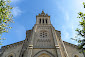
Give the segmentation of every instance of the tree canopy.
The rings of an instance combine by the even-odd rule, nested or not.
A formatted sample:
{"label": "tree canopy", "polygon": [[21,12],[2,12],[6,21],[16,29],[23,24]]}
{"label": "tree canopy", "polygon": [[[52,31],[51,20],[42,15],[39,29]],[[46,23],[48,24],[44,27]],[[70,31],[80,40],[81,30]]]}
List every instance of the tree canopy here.
{"label": "tree canopy", "polygon": [[[12,28],[12,27],[9,26],[10,23],[13,23],[13,16],[11,12],[11,8],[12,10],[13,8],[14,7],[10,6],[10,2],[12,1],[8,0],[4,1],[6,0],[0,0],[0,40],[2,40],[6,38],[1,38],[2,34],[8,32],[8,30]],[[1,46],[1,41],[0,44]]]}
{"label": "tree canopy", "polygon": [[[82,20],[80,21],[79,22],[79,26],[83,29],[78,28],[74,31],[77,31],[77,38],[76,39],[72,38],[72,39],[77,41],[79,43],[78,46],[79,50],[80,49],[84,56],[85,57],[85,48],[82,46],[85,46],[85,13],[81,12],[79,12],[78,15],[77,19],[78,18]],[[85,3],[83,1],[84,9],[85,7]],[[79,35],[79,39],[78,37]]]}

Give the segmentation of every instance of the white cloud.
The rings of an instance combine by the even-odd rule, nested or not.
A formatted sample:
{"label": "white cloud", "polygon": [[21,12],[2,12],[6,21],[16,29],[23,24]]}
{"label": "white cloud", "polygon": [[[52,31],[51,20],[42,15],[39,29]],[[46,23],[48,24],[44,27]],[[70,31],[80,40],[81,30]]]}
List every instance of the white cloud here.
{"label": "white cloud", "polygon": [[56,3],[59,10],[64,14],[66,22],[67,21],[69,20],[69,14],[67,10],[66,10],[62,4],[62,2],[60,5],[60,2],[58,2]]}
{"label": "white cloud", "polygon": [[70,40],[69,36],[70,38],[70,33],[68,32],[68,28],[71,26],[68,24],[69,22],[69,14],[67,10],[63,7],[64,6],[59,3],[61,2],[58,2],[56,3],[59,10],[64,14],[64,18],[66,22],[64,25],[63,23],[62,29],[61,33],[62,31],[62,39],[65,41],[69,41]]}
{"label": "white cloud", "polygon": [[[69,20],[70,22],[69,13],[63,6],[63,5],[60,4],[60,2],[57,2],[57,6],[60,11],[64,14],[64,18],[66,22],[65,23],[64,25],[63,23],[62,30],[62,39],[65,41],[69,41],[70,39],[70,33],[68,31],[69,28],[71,28],[72,23],[71,26]],[[73,28],[73,27],[72,26],[72,28]]]}
{"label": "white cloud", "polygon": [[67,31],[64,31],[65,38],[68,39],[70,35],[69,34]]}
{"label": "white cloud", "polygon": [[71,39],[72,38],[74,38],[74,34],[75,34],[73,30],[71,35],[71,33],[68,33],[70,32],[66,29],[68,29],[68,27],[62,26],[62,40],[73,44],[78,43],[76,41]]}
{"label": "white cloud", "polygon": [[81,12],[85,13],[85,8],[84,10],[83,2],[85,2],[85,0],[75,0],[74,3],[75,1],[75,6],[76,10],[74,11]]}
{"label": "white cloud", "polygon": [[69,21],[69,13],[67,11],[65,14],[66,16],[65,17],[66,21]]}
{"label": "white cloud", "polygon": [[80,43],[75,43],[75,45],[78,45]]}
{"label": "white cloud", "polygon": [[[85,13],[85,9],[82,3],[85,2],[85,0],[74,0],[70,1],[74,3],[72,4],[68,4],[66,7],[65,4],[66,1],[62,0],[64,1],[58,2],[56,4],[58,9],[62,12],[64,16],[65,22],[62,26],[63,26],[62,29],[61,33],[62,31],[62,39],[68,42],[69,42],[73,43],[77,45],[77,42],[70,39],[71,38],[75,38],[75,37],[77,34],[76,30],[75,32],[76,28],[80,28],[81,30],[81,27],[79,25],[78,27],[80,19],[77,18],[78,14],[76,13],[81,12]],[[64,8],[64,6],[65,6],[65,7]],[[71,41],[70,42],[70,40],[71,40]]]}
{"label": "white cloud", "polygon": [[12,11],[14,17],[15,17],[22,14],[22,11],[18,8],[20,7],[14,7]]}

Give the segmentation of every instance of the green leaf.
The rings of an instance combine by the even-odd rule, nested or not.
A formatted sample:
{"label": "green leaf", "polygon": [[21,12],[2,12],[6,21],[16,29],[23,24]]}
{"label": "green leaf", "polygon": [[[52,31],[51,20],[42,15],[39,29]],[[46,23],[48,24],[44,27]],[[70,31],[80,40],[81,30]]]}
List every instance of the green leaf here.
{"label": "green leaf", "polygon": [[85,2],[83,2],[83,6],[85,3]]}
{"label": "green leaf", "polygon": [[78,43],[81,43],[81,40],[78,40]]}
{"label": "green leaf", "polygon": [[5,22],[6,22],[6,18],[5,20],[2,21]]}
{"label": "green leaf", "polygon": [[8,27],[11,29],[13,27]]}
{"label": "green leaf", "polygon": [[85,17],[85,14],[84,15]]}
{"label": "green leaf", "polygon": [[85,49],[83,52],[85,53]]}

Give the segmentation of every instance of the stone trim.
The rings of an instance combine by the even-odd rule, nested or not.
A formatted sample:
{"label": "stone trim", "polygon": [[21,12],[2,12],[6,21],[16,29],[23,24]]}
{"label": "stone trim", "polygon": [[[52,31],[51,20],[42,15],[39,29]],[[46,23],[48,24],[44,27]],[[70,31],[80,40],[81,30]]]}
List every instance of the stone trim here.
{"label": "stone trim", "polygon": [[21,44],[24,44],[22,43],[26,40],[22,40],[24,41],[17,42],[9,45],[3,46],[2,45],[1,49],[5,48],[6,49],[17,46]]}
{"label": "stone trim", "polygon": [[55,48],[32,48],[35,49],[57,49]]}
{"label": "stone trim", "polygon": [[42,54],[44,52],[45,54],[45,51],[47,55],[48,54],[52,56],[53,57],[55,57],[52,53],[46,50],[42,50],[40,51],[33,56],[33,57],[37,57],[35,56]]}
{"label": "stone trim", "polygon": [[72,44],[64,41],[63,40],[64,44],[69,45],[73,47],[78,48],[78,46],[74,44]]}
{"label": "stone trim", "polygon": [[16,54],[13,52],[12,52],[8,54],[4,57],[10,57],[12,55],[14,57],[16,57]]}
{"label": "stone trim", "polygon": [[42,13],[36,16],[37,17],[51,17],[47,15],[49,14],[45,14],[43,10]]}

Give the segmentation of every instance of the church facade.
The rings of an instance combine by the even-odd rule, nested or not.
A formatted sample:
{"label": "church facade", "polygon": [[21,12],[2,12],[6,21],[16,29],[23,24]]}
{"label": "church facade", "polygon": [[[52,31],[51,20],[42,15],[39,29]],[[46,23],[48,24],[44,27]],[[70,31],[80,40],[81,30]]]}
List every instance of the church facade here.
{"label": "church facade", "polygon": [[36,23],[32,29],[33,30],[27,30],[26,33],[26,39],[22,41],[15,43],[5,46],[2,47],[0,51],[0,57],[84,57],[83,54],[79,53],[78,47],[76,45],[63,41],[62,42],[61,36],[61,32],[57,30],[55,30],[55,29],[52,25],[50,20],[50,16],[47,15],[49,14],[45,14],[43,10],[42,13],[36,16]]}

